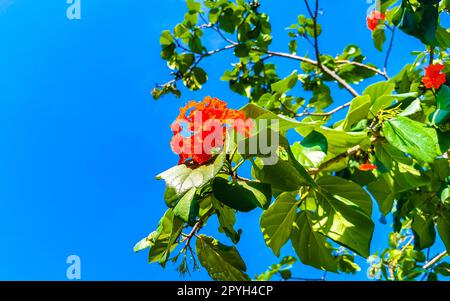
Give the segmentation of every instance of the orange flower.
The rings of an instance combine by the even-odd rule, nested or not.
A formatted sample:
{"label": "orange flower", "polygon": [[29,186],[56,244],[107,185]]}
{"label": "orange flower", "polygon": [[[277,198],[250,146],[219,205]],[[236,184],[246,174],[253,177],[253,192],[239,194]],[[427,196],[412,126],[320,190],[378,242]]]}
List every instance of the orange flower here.
{"label": "orange flower", "polygon": [[367,26],[371,31],[375,30],[380,22],[380,20],[385,20],[386,15],[376,10],[372,11],[370,16],[367,17]]}
{"label": "orange flower", "polygon": [[359,164],[359,165],[358,169],[362,171],[369,171],[377,169],[377,166],[370,163],[370,161],[367,161],[367,162],[363,164]]}
{"label": "orange flower", "polygon": [[445,73],[441,73],[445,66],[441,64],[434,64],[425,68],[425,76],[421,79],[424,84],[426,88],[431,89],[429,88],[439,89],[446,81],[446,77]]}
{"label": "orange flower", "polygon": [[190,159],[200,165],[205,163],[212,158],[214,151],[220,150],[223,146],[227,129],[229,125],[242,135],[249,136],[250,132],[253,127],[251,120],[245,120],[245,113],[237,110],[228,109],[226,103],[216,98],[212,98],[208,96],[201,102],[190,101],[185,106],[180,109],[180,113],[171,127],[174,134],[170,144],[173,151],[181,157],[178,164],[182,164]]}

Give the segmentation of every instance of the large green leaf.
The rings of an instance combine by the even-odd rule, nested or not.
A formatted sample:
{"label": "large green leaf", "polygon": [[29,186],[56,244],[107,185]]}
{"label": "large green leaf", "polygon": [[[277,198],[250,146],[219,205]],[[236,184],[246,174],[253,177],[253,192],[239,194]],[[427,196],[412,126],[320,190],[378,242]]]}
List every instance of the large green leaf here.
{"label": "large green leaf", "polygon": [[412,98],[417,97],[418,93],[414,92],[410,92],[408,93],[396,94],[392,94],[382,95],[377,98],[374,100],[372,105],[368,113],[368,117],[372,118],[377,115],[380,110],[390,107],[394,102],[395,101],[403,101],[403,100]]}
{"label": "large green leaf", "polygon": [[398,117],[385,121],[383,128],[383,134],[389,143],[398,149],[409,154],[418,160],[424,162],[433,162],[436,156],[439,155],[436,144],[437,140],[437,135],[435,130],[431,128],[427,128],[424,124],[410,119],[408,117],[398,116]]}
{"label": "large green leaf", "polygon": [[438,19],[439,15],[437,6],[426,4],[413,8],[412,4],[408,1],[402,1],[402,7],[393,18],[393,23],[407,34],[414,36],[419,39],[425,44],[435,46],[437,43],[436,36],[436,32],[438,28]]}
{"label": "large green leaf", "polygon": [[[320,232],[335,241],[349,248],[364,257],[370,256],[370,243],[373,233],[374,225],[368,212],[369,208],[365,195],[360,192],[355,193],[356,197],[354,197],[352,192],[343,189],[343,194],[333,182],[337,183],[342,181],[334,179],[332,181],[329,177],[320,178],[316,181],[320,188],[315,191],[316,199],[319,205],[322,210],[318,211],[320,220],[314,226],[314,230]],[[350,184],[353,188],[355,186]]]}
{"label": "large green leaf", "polygon": [[393,179],[390,177],[385,177],[383,176],[378,179],[368,184],[367,188],[373,196],[377,202],[379,207],[380,212],[385,216],[391,211],[395,200],[396,194],[393,188],[394,184],[393,183]]}
{"label": "large green leaf", "polygon": [[316,128],[315,130],[325,136],[327,140],[328,144],[328,152],[336,155],[348,151],[346,150],[357,145],[360,145],[364,148],[368,148],[370,145],[370,141],[367,135],[367,132],[347,132],[322,126],[323,127]]}
{"label": "large green leaf", "polygon": [[317,167],[325,159],[328,148],[328,144],[327,140],[324,135],[320,134],[319,132],[313,131],[300,142],[296,142],[292,145],[291,149],[293,154],[297,160],[302,166],[311,167]]}
{"label": "large green leaf", "polygon": [[[239,110],[245,112],[246,118],[253,118],[256,122],[259,120],[265,120],[269,121],[276,120],[278,121],[277,127],[280,132],[284,132],[290,129],[301,129],[302,131],[309,132],[320,126],[326,122],[320,121],[299,121],[295,119],[282,115],[278,115],[255,104],[249,103]],[[268,127],[271,128],[271,124],[269,122]]]}
{"label": "large green leaf", "polygon": [[239,211],[246,212],[250,211],[258,207],[264,208],[264,209],[268,207],[271,201],[272,193],[270,184],[253,181],[236,180],[228,181],[227,179],[220,177],[216,177],[213,182],[212,186],[214,195],[218,200],[226,205]]}
{"label": "large green leaf", "polygon": [[274,83],[271,85],[271,89],[275,92],[281,94],[283,94],[292,89],[296,84],[298,80],[298,75],[296,70],[294,70],[290,75],[283,79],[279,81]]}
{"label": "large green leaf", "polygon": [[376,28],[372,33],[372,40],[373,38],[375,48],[380,51],[383,51],[383,44],[385,43],[386,39],[385,31],[384,28]]}
{"label": "large green leaf", "polygon": [[154,240],[154,244],[150,247],[149,256],[149,263],[158,262],[164,267],[169,257],[171,252],[177,245],[177,240],[180,235],[184,225],[183,221],[176,216],[171,208],[169,208],[161,219],[158,226],[157,231],[156,229],[157,235]]}
{"label": "large green leaf", "polygon": [[192,226],[195,224],[196,218],[199,211],[199,207],[197,203],[194,198],[196,192],[196,188],[194,187],[182,196],[180,200],[173,209],[174,214],[182,220]]}
{"label": "large green leaf", "polygon": [[[402,192],[428,184],[430,179],[419,170],[414,167],[414,161],[404,153],[388,143],[382,142],[375,143],[375,154],[380,163],[382,163],[389,173],[389,175],[393,180],[393,187],[389,186],[396,192]],[[388,180],[386,181],[390,182],[392,181]]]}
{"label": "large green leaf", "polygon": [[436,111],[433,112],[430,116],[430,118],[431,124],[435,125],[439,125],[448,122],[450,119],[450,87],[446,85],[443,85],[439,90],[436,96],[436,100],[437,106]]}
{"label": "large green leaf", "polygon": [[219,232],[223,233],[231,239],[234,244],[238,243],[240,239],[240,234],[241,230],[237,231],[234,228],[235,223],[236,221],[236,217],[235,210],[228,206],[220,202],[214,197],[212,195],[212,204],[215,210],[219,223]]}
{"label": "large green leaf", "polygon": [[273,204],[265,211],[263,213],[260,220],[260,224],[266,244],[272,249],[276,256],[279,256],[280,250],[289,239],[294,221],[295,221],[298,204],[295,193],[284,193],[279,195]]}
{"label": "large green leaf", "polygon": [[258,158],[253,161],[253,168],[252,172],[255,178],[256,178],[262,182],[271,184],[272,190],[275,195],[282,192],[297,191],[302,186],[316,186],[314,181],[305,169],[295,158],[289,146],[287,139],[283,136],[280,135],[278,150],[276,154],[276,164],[265,164],[264,161]]}
{"label": "large green leaf", "polygon": [[169,207],[173,207],[185,193],[193,188],[201,188],[217,175],[217,174],[221,169],[224,163],[226,154],[223,152],[217,156],[213,163],[195,168],[188,167],[184,164],[178,165],[158,175],[156,178],[165,180],[166,184],[166,189],[164,199]]}
{"label": "large green leaf", "polygon": [[240,255],[235,247],[230,247],[222,244],[214,238],[200,234],[196,242],[196,250],[198,258],[201,264],[207,271],[209,275],[213,280],[220,281],[246,281],[250,280],[249,276],[246,273],[246,266]]}
{"label": "large green leaf", "polygon": [[432,216],[428,216],[417,212],[413,216],[413,220],[411,225],[414,235],[414,245],[417,249],[421,250],[430,247],[434,244],[436,235],[434,222]]}
{"label": "large green leaf", "polygon": [[314,228],[315,219],[312,213],[308,211],[302,211],[297,217],[291,235],[291,241],[297,255],[304,264],[312,266],[316,268],[334,272],[337,272],[337,259],[332,255],[333,249],[330,244],[326,241],[326,237],[320,233],[315,231]]}
{"label": "large green leaf", "polygon": [[374,102],[380,97],[384,95],[388,95],[392,93],[393,92],[395,88],[395,84],[388,82],[379,82],[369,86],[364,90],[362,94],[370,96],[372,103]]}
{"label": "large green leaf", "polygon": [[356,205],[362,209],[366,215],[370,217],[372,213],[372,201],[370,197],[366,191],[362,187],[355,183],[351,181],[344,179],[340,177],[332,176],[324,176],[317,179],[317,184],[324,190],[338,198],[343,198],[344,203],[348,200]]}
{"label": "large green leaf", "polygon": [[349,110],[343,124],[343,131],[347,131],[351,129],[351,126],[355,124],[361,120],[366,118],[367,117],[367,113],[371,105],[371,97],[368,95],[364,95],[354,98],[351,103]]}
{"label": "large green leaf", "polygon": [[446,29],[440,26],[439,26],[436,32],[436,39],[439,46],[440,47],[443,49],[445,49],[450,48],[450,33],[449,29]]}
{"label": "large green leaf", "polygon": [[437,220],[437,228],[439,235],[443,242],[448,252],[450,253],[450,211],[448,210],[443,210],[443,211]]}

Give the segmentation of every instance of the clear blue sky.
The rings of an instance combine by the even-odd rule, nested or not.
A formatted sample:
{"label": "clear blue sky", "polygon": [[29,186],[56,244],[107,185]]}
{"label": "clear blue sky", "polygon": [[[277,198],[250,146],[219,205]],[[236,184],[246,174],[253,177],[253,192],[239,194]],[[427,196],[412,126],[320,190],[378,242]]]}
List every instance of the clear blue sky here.
{"label": "clear blue sky", "polygon": [[[181,101],[170,96],[154,102],[149,93],[156,82],[166,82],[170,73],[159,56],[159,34],[164,29],[171,28],[182,19],[185,9],[183,0],[130,0],[126,1],[82,0],[82,20],[69,21],[66,17],[67,1],[0,0],[0,280],[64,280],[66,276],[66,257],[72,254],[81,256],[82,280],[178,280],[178,274],[170,263],[164,271],[156,264],[148,265],[146,253],[133,254],[133,244],[154,229],[166,208],[163,199],[164,184],[154,179],[155,175],[177,163],[177,158],[168,148],[171,135],[169,125],[185,101],[211,95],[228,101],[232,107],[238,108],[245,104],[245,99],[232,94],[219,78],[231,61],[230,54],[203,61],[210,79],[203,90],[195,93],[184,91]],[[365,26],[366,11],[369,5],[363,0],[323,0],[321,49],[326,53],[337,54],[349,43],[359,44],[372,63],[381,64],[385,56],[373,48],[370,33]],[[264,244],[258,221],[260,212],[256,211],[249,214],[238,214],[238,226],[245,228],[238,249],[248,264],[250,276],[261,272],[278,260]],[[306,12],[300,0],[262,1],[262,9],[270,15],[274,33],[273,50],[287,51],[288,38],[284,28],[295,22],[297,14]],[[390,69],[391,75],[412,59],[409,51],[422,48],[415,40],[400,33],[395,43]],[[371,251],[381,250],[385,244],[387,227],[377,223]],[[323,273],[296,263],[293,273],[298,277],[318,277]],[[358,275],[350,277],[329,274],[327,279],[366,279],[366,266],[363,259],[357,259],[363,269]],[[280,75],[286,75],[298,67],[297,62],[278,60]],[[205,230],[228,244],[228,239],[216,233],[217,223],[213,219]],[[349,100],[347,93],[338,91],[335,95],[336,105]],[[191,276],[196,280],[209,279],[203,270]],[[295,254],[289,244],[283,250],[283,255]],[[307,44],[301,44],[299,52],[310,51]],[[355,86],[360,92],[364,86]]]}

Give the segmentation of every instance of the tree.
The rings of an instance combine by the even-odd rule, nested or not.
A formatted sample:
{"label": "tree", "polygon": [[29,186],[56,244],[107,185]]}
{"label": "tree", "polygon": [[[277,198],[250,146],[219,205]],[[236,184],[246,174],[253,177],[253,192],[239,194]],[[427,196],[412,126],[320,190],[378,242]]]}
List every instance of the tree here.
{"label": "tree", "polygon": [[[440,26],[440,15],[449,12],[450,0],[381,0],[367,19],[367,26],[372,32],[374,47],[386,53],[385,64],[381,68],[369,63],[357,45],[350,45],[338,56],[325,55],[320,47],[319,0],[305,0],[306,13],[288,28],[290,54],[269,49],[272,41],[270,20],[258,1],[204,0],[202,5],[194,0],[187,0],[187,11],[183,21],[170,30],[163,31],[160,39],[161,55],[172,71],[174,79],[153,89],[152,94],[155,99],[170,93],[180,98],[179,82],[191,90],[199,90],[208,79],[207,72],[201,68],[201,61],[231,50],[238,61],[222,77],[232,91],[248,98],[249,103],[238,111],[227,108],[226,103],[210,97],[201,103],[188,103],[173,126],[174,136],[172,149],[181,142],[190,146],[180,151],[180,164],[157,176],[166,182],[165,200],[168,208],[155,231],[136,244],[135,251],[149,248],[149,261],[165,265],[169,259],[180,264],[180,273],[189,272],[188,257],[194,258],[193,268],[204,267],[213,280],[249,280],[245,263],[236,249],[241,233],[235,229],[236,211],[247,212],[259,207],[263,209],[260,221],[261,230],[267,245],[277,256],[284,245],[291,242],[296,254],[282,259],[256,278],[265,281],[277,274],[288,280],[292,277],[289,268],[298,259],[305,264],[325,271],[351,273],[360,270],[354,262],[355,255],[367,258],[371,264],[369,276],[379,279],[394,280],[437,279],[438,275],[450,276],[450,264],[443,261],[450,249],[450,172],[448,159],[450,120],[450,62],[447,52],[450,42],[450,31]],[[414,53],[416,59],[391,78],[387,70],[395,33],[397,29],[420,40],[425,49]],[[392,214],[394,222],[388,248],[380,254],[369,254],[374,225],[372,218],[372,200],[376,200],[380,212],[385,216]],[[195,111],[219,121],[219,136],[209,152],[194,153],[191,148],[196,138],[204,142],[213,129],[196,137]],[[267,164],[268,154],[258,148],[251,154],[240,146],[268,134],[277,144],[271,154],[276,160]],[[217,215],[221,231],[229,237],[232,247],[199,232],[212,215]],[[276,56],[300,62],[301,71],[294,70],[287,78],[279,78],[272,60]],[[330,83],[348,91],[351,100],[334,108]],[[205,31],[211,31],[224,40],[225,46],[213,50],[205,49]],[[424,252],[435,244],[439,236],[447,250],[428,260]],[[309,43],[314,50],[314,59],[296,54],[298,41]],[[360,94],[352,85],[373,77],[379,77],[380,81],[369,86]],[[252,162],[251,180],[240,176],[240,168],[244,162]],[[313,94],[310,99],[299,98],[292,89],[297,85]],[[297,141],[287,141],[286,131],[297,131]],[[347,110],[344,120],[334,121],[335,113]],[[240,131],[236,123],[238,119],[248,127]],[[258,121],[270,120],[270,126],[260,126]]]}

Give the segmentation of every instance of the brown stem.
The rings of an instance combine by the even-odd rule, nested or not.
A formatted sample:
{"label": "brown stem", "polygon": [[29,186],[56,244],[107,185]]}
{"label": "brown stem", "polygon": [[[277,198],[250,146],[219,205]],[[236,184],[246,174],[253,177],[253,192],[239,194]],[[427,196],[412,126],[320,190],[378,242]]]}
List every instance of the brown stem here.
{"label": "brown stem", "polygon": [[[309,169],[309,173],[313,175],[318,173],[322,170],[327,168],[335,163],[336,163],[346,158],[356,154],[356,153],[362,149],[362,145],[357,145],[348,149],[347,150],[347,151],[336,156],[323,163],[318,167]],[[372,144],[376,142],[379,138],[375,137],[371,138],[371,140]]]}
{"label": "brown stem", "polygon": [[430,50],[429,56],[430,54],[429,61],[429,66],[433,65],[434,61],[434,51],[435,49],[433,45],[432,47],[431,45]]}
{"label": "brown stem", "polygon": [[215,208],[211,207],[199,220],[193,227],[190,233],[185,236],[185,247],[182,249],[187,249],[190,245],[191,240],[198,232],[202,227],[207,219],[213,214]]}

